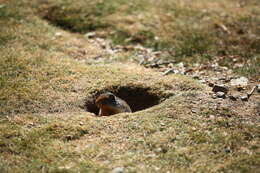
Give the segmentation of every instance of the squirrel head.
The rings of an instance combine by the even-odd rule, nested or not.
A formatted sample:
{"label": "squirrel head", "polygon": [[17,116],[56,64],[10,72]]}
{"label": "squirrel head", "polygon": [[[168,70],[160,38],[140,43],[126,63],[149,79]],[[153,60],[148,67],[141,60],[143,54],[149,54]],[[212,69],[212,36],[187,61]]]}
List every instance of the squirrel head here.
{"label": "squirrel head", "polygon": [[110,104],[115,103],[116,99],[116,97],[113,93],[109,92],[105,92],[107,93],[104,93],[98,96],[96,100],[95,99],[95,104],[98,106],[105,104]]}

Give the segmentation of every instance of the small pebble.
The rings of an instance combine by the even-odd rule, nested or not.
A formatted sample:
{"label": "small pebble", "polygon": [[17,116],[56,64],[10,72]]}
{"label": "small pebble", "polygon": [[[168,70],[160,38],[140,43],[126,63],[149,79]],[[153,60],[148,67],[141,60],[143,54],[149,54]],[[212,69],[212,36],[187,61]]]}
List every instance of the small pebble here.
{"label": "small pebble", "polygon": [[199,81],[200,77],[201,76],[196,75],[193,76],[194,79],[198,79]]}
{"label": "small pebble", "polygon": [[206,82],[206,80],[202,79],[198,81],[202,82],[201,83],[205,84]]}
{"label": "small pebble", "polygon": [[214,115],[210,115],[209,117],[210,119],[214,119],[216,117]]}
{"label": "small pebble", "polygon": [[232,95],[231,94],[228,98],[231,100],[236,101],[237,99],[238,98]]}
{"label": "small pebble", "polygon": [[248,78],[244,77],[242,77],[235,79],[231,79],[230,83],[232,87],[233,86],[237,86],[244,87],[248,85]]}
{"label": "small pebble", "polygon": [[217,95],[215,94],[211,96],[213,97],[211,98],[216,99],[217,97]]}
{"label": "small pebble", "polygon": [[245,90],[245,88],[240,86],[239,85],[236,89],[238,90],[236,91],[240,91]]}
{"label": "small pebble", "polygon": [[172,69],[168,69],[170,70],[166,70],[163,74],[164,75],[166,75],[174,73],[174,70]]}
{"label": "small pebble", "polygon": [[124,168],[122,167],[116,167],[118,168],[114,168],[112,171],[112,173],[124,173]]}
{"label": "small pebble", "polygon": [[208,84],[209,87],[214,87],[214,83],[211,82],[209,83]]}
{"label": "small pebble", "polygon": [[55,35],[55,37],[61,37],[62,35],[62,33],[60,32],[56,32]]}
{"label": "small pebble", "polygon": [[217,92],[216,95],[218,98],[225,98],[225,93],[223,92]]}
{"label": "small pebble", "polygon": [[95,37],[96,35],[96,33],[94,32],[90,32],[88,34],[87,32],[84,36],[86,39],[90,39]]}
{"label": "small pebble", "polygon": [[241,100],[244,101],[248,101],[248,96],[241,96]]}
{"label": "small pebble", "polygon": [[228,92],[228,88],[226,86],[222,85],[214,85],[213,89],[211,90],[216,93],[218,92],[222,92],[227,93]]}

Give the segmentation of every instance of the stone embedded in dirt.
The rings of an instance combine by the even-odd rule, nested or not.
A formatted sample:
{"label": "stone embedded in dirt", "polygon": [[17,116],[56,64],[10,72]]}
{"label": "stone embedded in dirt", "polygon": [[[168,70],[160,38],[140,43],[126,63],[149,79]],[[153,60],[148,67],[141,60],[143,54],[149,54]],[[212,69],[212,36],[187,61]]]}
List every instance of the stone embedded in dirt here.
{"label": "stone embedded in dirt", "polygon": [[184,68],[184,64],[185,63],[181,62],[177,64],[178,67],[183,68]]}
{"label": "stone embedded in dirt", "polygon": [[225,78],[223,81],[226,83],[230,82],[232,80],[229,78]]}
{"label": "stone embedded in dirt", "polygon": [[260,93],[260,84],[258,84],[257,87],[257,92]]}
{"label": "stone embedded in dirt", "polygon": [[238,91],[246,90],[244,89],[246,88],[239,86],[237,86],[236,90],[237,88],[237,92]]}
{"label": "stone embedded in dirt", "polygon": [[180,72],[180,74],[184,74],[186,70],[185,66],[183,62],[181,62],[176,65],[178,69]]}
{"label": "stone embedded in dirt", "polygon": [[178,70],[170,69],[168,70],[167,70],[162,74],[165,76],[169,74],[176,74],[180,72]]}
{"label": "stone embedded in dirt", "polygon": [[254,92],[258,87],[257,85],[253,87],[247,95],[248,99],[249,99]]}
{"label": "stone embedded in dirt", "polygon": [[248,97],[249,96],[245,95],[240,97],[242,101],[248,101]]}
{"label": "stone embedded in dirt", "polygon": [[230,79],[226,77],[222,77],[217,80],[224,81],[226,83],[230,81],[232,79]]}
{"label": "stone embedded in dirt", "polygon": [[214,87],[214,83],[210,82],[208,84],[209,87]]}
{"label": "stone embedded in dirt", "polygon": [[56,32],[55,35],[55,37],[61,37],[62,35],[62,33],[60,32]]}
{"label": "stone embedded in dirt", "polygon": [[210,119],[214,119],[216,117],[214,115],[210,115],[209,117]]}
{"label": "stone embedded in dirt", "polygon": [[219,28],[224,32],[228,34],[231,34],[231,32],[224,24],[220,23],[216,23],[215,26]]}
{"label": "stone embedded in dirt", "polygon": [[225,98],[225,93],[220,91],[221,92],[217,92],[216,95],[218,98]]}
{"label": "stone embedded in dirt", "polygon": [[202,83],[204,84],[208,82],[207,81],[203,79],[202,79],[198,81]]}
{"label": "stone embedded in dirt", "polygon": [[218,98],[217,97],[216,94],[212,95],[213,100],[214,99]]}
{"label": "stone embedded in dirt", "polygon": [[86,39],[90,39],[95,37],[96,35],[96,33],[94,32],[90,32],[88,34],[87,32],[84,36]]}
{"label": "stone embedded in dirt", "polygon": [[172,69],[170,69],[166,70],[163,74],[164,75],[174,74],[176,72]]}
{"label": "stone embedded in dirt", "polygon": [[231,86],[246,87],[248,84],[248,79],[245,77],[241,77],[236,79],[231,79],[230,83],[231,85]]}
{"label": "stone embedded in dirt", "polygon": [[260,87],[259,89],[260,85],[256,85],[251,89],[252,90],[248,93],[253,94],[254,91],[260,89]]}
{"label": "stone embedded in dirt", "polygon": [[214,85],[213,89],[211,90],[216,93],[219,92],[224,92],[226,94],[228,92],[228,88],[226,86],[222,85]]}
{"label": "stone embedded in dirt", "polygon": [[124,173],[124,168],[122,167],[116,167],[118,168],[114,168],[112,171],[112,173]]}
{"label": "stone embedded in dirt", "polygon": [[[186,68],[185,74],[186,74],[190,73],[194,71],[194,69],[190,68]],[[173,65],[173,64],[172,63],[172,65]]]}
{"label": "stone embedded in dirt", "polygon": [[199,80],[200,78],[200,76],[196,74],[192,76],[193,78],[194,79],[195,79]]}
{"label": "stone embedded in dirt", "polygon": [[71,135],[67,135],[63,138],[66,139],[68,141],[72,140],[73,138],[73,136]]}
{"label": "stone embedded in dirt", "polygon": [[191,109],[192,114],[193,113],[196,113],[200,110],[195,109]]}
{"label": "stone embedded in dirt", "polygon": [[227,97],[231,100],[236,101],[237,99],[237,97],[232,95],[230,95]]}

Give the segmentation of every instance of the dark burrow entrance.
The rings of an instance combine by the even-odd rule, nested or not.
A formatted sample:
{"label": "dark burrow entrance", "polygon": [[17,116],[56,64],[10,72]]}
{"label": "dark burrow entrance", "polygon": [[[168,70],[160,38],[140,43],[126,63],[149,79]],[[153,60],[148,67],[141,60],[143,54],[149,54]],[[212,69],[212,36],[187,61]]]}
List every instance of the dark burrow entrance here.
{"label": "dark burrow entrance", "polygon": [[133,86],[122,86],[118,87],[113,87],[93,92],[90,96],[85,99],[84,109],[89,112],[91,112],[97,115],[98,115],[99,111],[99,108],[95,105],[95,101],[97,97],[101,94],[106,92],[110,92],[117,96],[118,97],[124,100],[128,103],[132,110],[134,112],[146,109],[153,106],[158,104],[165,100],[165,99],[169,97],[169,95],[166,95],[162,93],[158,92],[155,91],[150,88],[137,87]]}

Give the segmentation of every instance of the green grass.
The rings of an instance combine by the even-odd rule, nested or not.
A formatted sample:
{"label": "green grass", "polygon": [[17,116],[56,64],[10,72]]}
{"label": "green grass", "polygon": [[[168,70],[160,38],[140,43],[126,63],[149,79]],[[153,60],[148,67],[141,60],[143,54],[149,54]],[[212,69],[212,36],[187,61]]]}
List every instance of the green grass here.
{"label": "green grass", "polygon": [[[260,6],[259,2],[255,0],[248,2],[243,2],[232,0],[222,0],[217,2],[209,1],[178,1],[174,0],[168,1],[154,1],[138,0],[126,1],[122,0],[110,1],[85,1],[81,0],[76,3],[73,1],[49,1],[49,4],[44,7],[49,11],[43,13],[44,18],[56,25],[74,32],[87,33],[85,32],[94,31],[101,35],[111,39],[114,44],[139,44],[159,50],[169,52],[171,56],[164,58],[168,59],[171,58],[189,63],[200,62],[208,62],[215,58],[225,56],[224,61],[222,57],[220,63],[229,67],[233,68],[233,62],[231,57],[235,57],[242,63],[247,63],[249,68],[259,68],[259,63],[255,63],[254,58],[259,56],[259,39],[260,35],[259,30],[260,22],[259,18],[260,12],[258,7]],[[254,77],[260,74],[254,70],[239,70],[242,74]],[[225,31],[222,26],[228,28]]]}
{"label": "green grass", "polygon": [[[0,163],[5,163],[0,169],[19,173],[18,169],[22,169],[23,172],[32,171],[36,172],[42,169],[47,172],[64,171],[73,172],[87,170],[90,172],[106,172],[117,166],[123,166],[129,172],[138,172],[142,171],[149,172],[165,171],[186,172],[194,171],[211,172],[227,171],[236,172],[253,172],[259,170],[259,126],[245,124],[235,116],[224,118],[216,116],[214,120],[202,114],[198,114],[188,115],[190,104],[190,99],[195,100],[190,96],[185,96],[181,95],[170,99],[163,104],[146,111],[134,114],[117,115],[109,118],[96,118],[91,116],[87,113],[79,113],[53,114],[51,116],[37,115],[20,115],[13,118],[5,119],[1,119],[1,155],[9,156],[8,159]],[[225,113],[223,112],[209,112],[215,115]],[[16,164],[12,166],[12,159],[16,158]],[[226,115],[233,113],[225,111]]]}
{"label": "green grass", "polygon": [[[76,153],[70,152],[66,149],[66,143],[70,140],[74,140],[87,133],[85,127],[81,127],[78,125],[67,126],[66,122],[56,121],[51,121],[45,118],[40,117],[28,116],[24,119],[23,115],[22,117],[16,119],[16,122],[11,122],[6,119],[1,119],[1,155],[10,157],[7,160],[0,156],[1,163],[0,168],[3,172],[36,172],[40,171],[51,172],[62,172],[66,171],[66,162],[70,162],[75,161],[78,156]],[[82,161],[77,161],[79,166],[77,169],[79,171],[86,171],[97,172],[103,167],[88,160]],[[30,121],[30,124],[23,124],[25,120]],[[14,158],[16,162],[11,162]],[[64,168],[62,167],[63,163],[65,165]]]}
{"label": "green grass", "polygon": [[[18,2],[14,0],[0,2],[0,150],[0,172],[6,173],[33,172],[109,172],[116,167],[124,167],[126,172],[257,172],[259,168],[259,136],[260,132],[258,116],[245,116],[229,109],[212,109],[210,105],[213,101],[205,97],[204,88],[194,80],[181,75],[162,76],[161,74],[131,63],[126,64],[105,60],[100,63],[91,63],[90,59],[100,55],[101,50],[95,48],[78,34],[66,32],[57,27],[51,25],[40,17],[39,9],[49,9],[50,4],[41,4],[37,1],[22,0]],[[146,110],[129,114],[120,114],[109,117],[97,117],[81,108],[85,105],[85,99],[93,93],[107,89],[128,88],[146,88],[165,102]],[[180,59],[189,55],[198,58],[201,53],[206,58],[214,58],[203,51],[213,50],[214,45],[209,37],[210,33],[205,33],[196,28],[196,32],[189,31],[191,37],[182,36],[175,39],[180,43],[175,46]],[[99,10],[98,15],[93,16],[94,19],[102,17],[102,19],[114,14],[119,6],[124,15],[137,15],[145,11],[149,17],[145,1],[130,1],[121,1],[102,1],[95,9],[90,8],[96,5],[97,1],[78,1],[71,7],[76,9],[86,2],[90,3],[87,9]],[[109,27],[97,29],[101,31],[109,28],[117,32],[113,35],[108,35],[121,42],[125,42],[124,37],[132,36],[130,42],[135,43],[140,42],[148,46],[149,40],[153,40],[157,31],[143,28],[133,33],[122,28],[119,29],[109,23]],[[71,1],[50,1],[52,8],[70,7]],[[192,15],[195,11],[188,8],[184,10],[176,10],[174,17],[179,17],[185,14]],[[157,7],[172,10],[169,5],[171,1],[163,4],[161,0]],[[164,40],[156,45],[159,50],[173,40]],[[54,35],[58,32],[62,33],[61,38]],[[72,13],[73,18],[82,13]],[[176,3],[173,8],[179,8]],[[82,49],[88,53],[83,54]],[[193,112],[194,107],[197,111]]]}
{"label": "green grass", "polygon": [[[92,90],[96,91],[101,90],[110,86],[126,86],[129,84],[136,85],[140,84],[146,87],[148,83],[143,81],[143,77],[146,72],[139,67],[138,73],[133,73],[122,65],[118,64],[110,66],[103,65],[98,68],[94,65],[87,66],[76,59],[72,58],[72,54],[78,53],[78,49],[85,49],[91,53],[92,47],[84,46],[90,44],[85,40],[80,38],[76,41],[72,40],[72,35],[65,33],[62,39],[55,39],[55,33],[62,31],[50,25],[34,14],[38,12],[33,8],[36,2],[29,3],[25,0],[17,4],[12,2],[6,3],[4,7],[8,14],[2,22],[3,26],[0,33],[5,38],[14,37],[1,45],[0,74],[1,72],[0,82],[0,101],[1,105],[0,114],[7,114],[47,112],[62,112],[70,110],[81,110],[82,105],[84,105],[84,100]],[[154,81],[152,79],[160,74],[152,73],[147,76],[155,88],[160,88],[161,83],[166,83],[165,79]],[[187,79],[182,77],[177,77],[174,79],[169,79],[169,81],[176,81],[180,78],[183,78],[183,82],[181,82],[176,86],[187,85],[191,86],[195,85]],[[117,78],[111,80],[111,76],[117,74]],[[97,56],[101,50],[93,53]],[[70,50],[70,46],[66,45],[72,45],[75,47]],[[76,34],[75,38],[79,37]]]}

